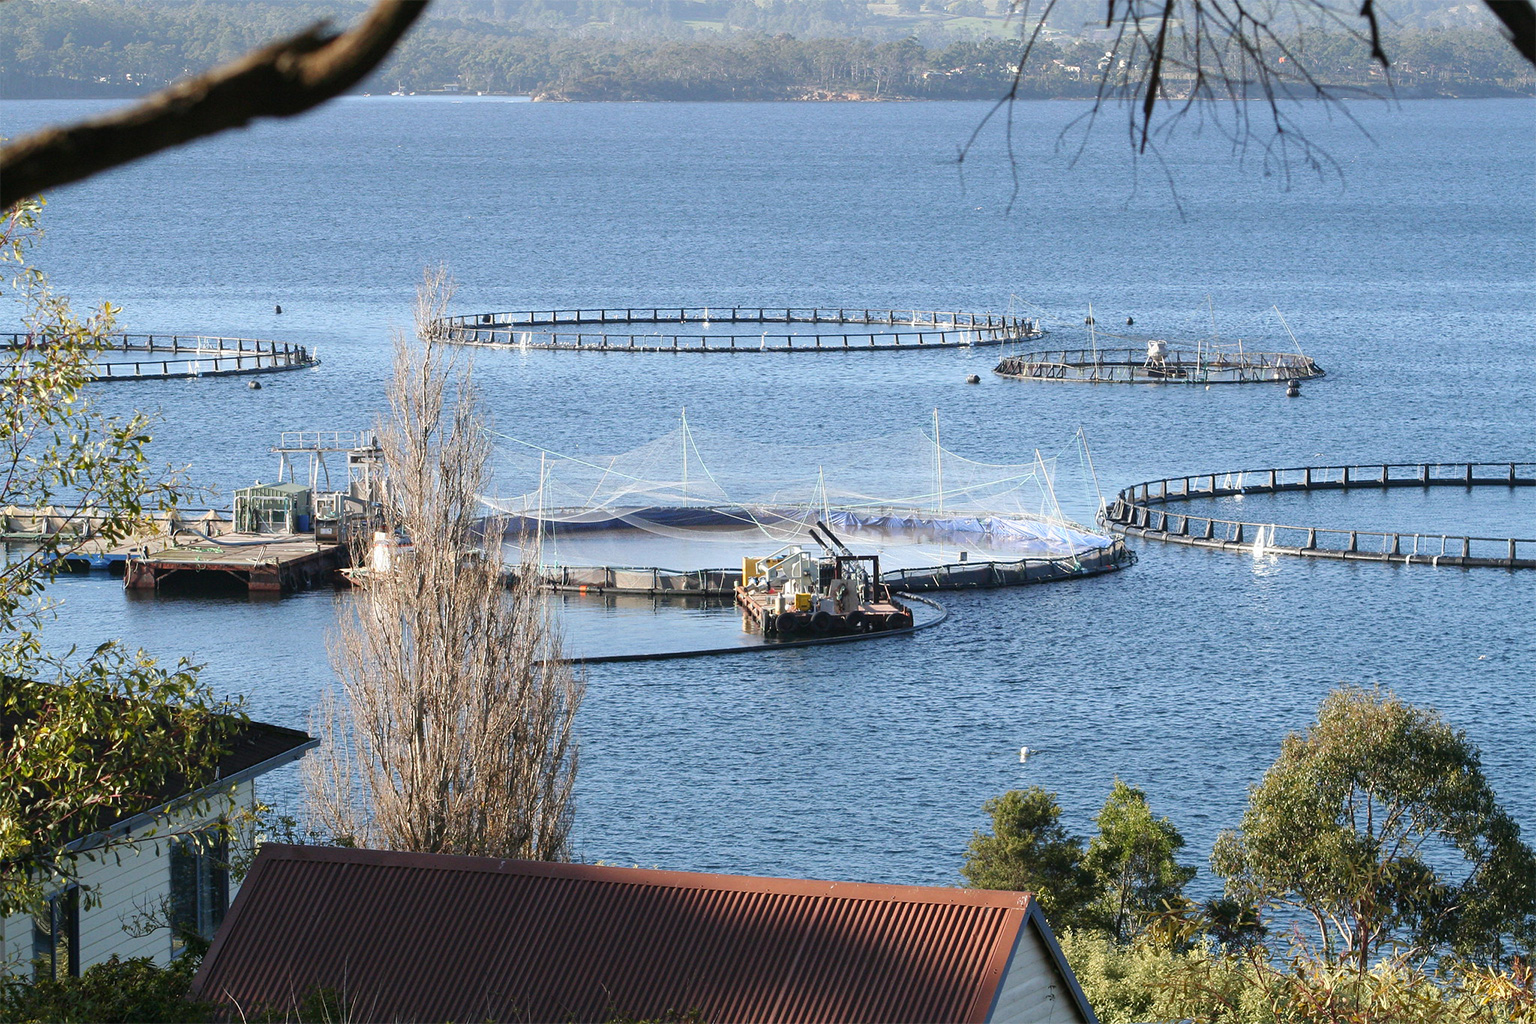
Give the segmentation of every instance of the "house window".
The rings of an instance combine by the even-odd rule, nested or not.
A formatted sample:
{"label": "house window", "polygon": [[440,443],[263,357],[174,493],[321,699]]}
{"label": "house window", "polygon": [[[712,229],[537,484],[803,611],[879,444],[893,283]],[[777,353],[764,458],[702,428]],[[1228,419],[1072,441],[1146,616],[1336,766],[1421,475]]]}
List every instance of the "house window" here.
{"label": "house window", "polygon": [[79,955],[80,938],[79,889],[72,886],[48,898],[43,908],[33,915],[33,956],[36,980],[56,980],[69,977],[78,977],[80,972]]}
{"label": "house window", "polygon": [[178,837],[172,844],[170,854],[170,918],[173,954],[180,954],[185,947],[188,935],[211,939],[222,921],[229,902],[227,844],[221,832],[204,832]]}

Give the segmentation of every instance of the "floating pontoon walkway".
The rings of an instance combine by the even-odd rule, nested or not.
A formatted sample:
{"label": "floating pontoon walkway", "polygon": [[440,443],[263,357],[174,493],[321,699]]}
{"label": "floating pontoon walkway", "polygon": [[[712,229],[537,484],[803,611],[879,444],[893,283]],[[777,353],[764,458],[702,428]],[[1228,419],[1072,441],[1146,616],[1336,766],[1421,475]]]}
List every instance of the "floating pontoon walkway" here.
{"label": "floating pontoon walkway", "polygon": [[[499,312],[455,316],[439,321],[446,339],[455,343],[515,349],[561,351],[705,353],[881,351],[1001,346],[1044,336],[1036,319],[1003,314],[835,308],[700,307]],[[749,333],[712,333],[714,327],[740,324],[763,328]],[[774,324],[810,326],[807,330],[768,333]],[[884,327],[888,330],[862,332],[849,327]],[[695,325],[696,331],[683,330],[684,325]],[[672,331],[658,329],[672,324]]]}
{"label": "floating pontoon walkway", "polygon": [[1169,347],[1161,358],[1149,358],[1147,348],[1133,348],[1061,349],[1009,355],[1001,360],[993,372],[1009,378],[1067,382],[1140,384],[1163,383],[1212,384],[1225,383],[1278,383],[1322,377],[1326,373],[1310,357],[1293,353],[1250,352],[1220,353]]}
{"label": "floating pontoon walkway", "polygon": [[[270,373],[319,366],[319,360],[303,346],[282,342],[200,335],[143,335],[121,334],[107,336],[108,345],[96,353],[97,372],[92,379],[96,382],[135,380],[195,378]],[[23,352],[33,350],[37,341],[32,334],[14,333],[0,336],[0,351]]]}
{"label": "floating pontoon walkway", "polygon": [[1536,569],[1536,539],[1475,537],[1444,534],[1331,529],[1229,520],[1169,511],[1160,506],[1178,502],[1243,495],[1354,489],[1520,487],[1536,487],[1536,462],[1359,465],[1252,470],[1169,478],[1136,484],[1122,490],[1105,514],[1106,525],[1119,533],[1159,541],[1232,551],[1406,564],[1517,569]]}
{"label": "floating pontoon walkway", "polygon": [[930,568],[892,570],[882,574],[882,581],[894,590],[906,593],[970,589],[990,589],[1053,582],[1114,572],[1134,564],[1137,556],[1121,541],[1117,539],[1105,547],[1062,558],[1023,559],[1015,561],[996,561],[958,562]]}
{"label": "floating pontoon walkway", "polygon": [[103,516],[92,511],[65,507],[22,508],[10,506],[0,509],[0,552],[7,560],[31,555],[47,544],[66,571],[77,572],[104,570],[116,576],[123,576],[129,559],[175,546],[174,536],[185,531],[198,535],[217,537],[233,529],[228,517],[214,510],[177,509],[151,516],[137,535],[109,539],[103,533]]}
{"label": "floating pontoon walkway", "polygon": [[[1135,555],[1118,539],[1106,547],[1062,558],[1037,558],[1002,561],[970,561],[930,567],[889,570],[881,574],[881,581],[893,590],[907,593],[1007,587],[1049,582],[1113,572],[1135,563]],[[655,567],[560,566],[544,568],[544,578],[547,589],[594,594],[731,597],[741,580],[740,569],[675,570]]]}

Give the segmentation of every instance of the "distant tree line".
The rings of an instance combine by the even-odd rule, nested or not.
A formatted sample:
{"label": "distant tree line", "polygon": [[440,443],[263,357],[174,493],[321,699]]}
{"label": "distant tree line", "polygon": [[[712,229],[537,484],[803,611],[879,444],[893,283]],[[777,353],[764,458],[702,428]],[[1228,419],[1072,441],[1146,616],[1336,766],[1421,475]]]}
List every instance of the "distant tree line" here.
{"label": "distant tree line", "polygon": [[[510,21],[491,6],[460,1],[413,31],[363,91],[458,91],[588,100],[992,99],[1008,88],[1017,69],[1022,44],[1016,39],[982,38],[927,45],[913,37],[885,41],[844,35],[802,36],[748,29],[727,34],[694,31],[687,38],[634,34],[649,23],[623,5],[613,8],[604,33],[562,30],[557,14],[577,19],[593,14],[547,3],[530,5]],[[245,51],[272,36],[351,8],[324,4],[161,4],[145,7],[94,2],[63,4],[15,0],[0,6],[0,87],[8,98],[131,94],[150,91]],[[1410,95],[1496,95],[1536,93],[1536,75],[1497,34],[1483,29],[1408,30],[1390,38],[1391,80]],[[1107,68],[1106,44],[1082,39],[1040,40],[1024,71],[1019,96],[1032,98],[1093,96],[1104,71],[1134,75],[1137,68]],[[1365,43],[1340,34],[1313,34],[1297,43],[1312,73],[1327,84],[1384,87],[1389,77],[1372,64]],[[719,4],[732,24],[773,24],[776,9],[750,3]],[[849,3],[847,12],[821,9],[812,31],[846,26],[862,5]],[[1176,96],[1181,82],[1169,75],[1164,84]]]}

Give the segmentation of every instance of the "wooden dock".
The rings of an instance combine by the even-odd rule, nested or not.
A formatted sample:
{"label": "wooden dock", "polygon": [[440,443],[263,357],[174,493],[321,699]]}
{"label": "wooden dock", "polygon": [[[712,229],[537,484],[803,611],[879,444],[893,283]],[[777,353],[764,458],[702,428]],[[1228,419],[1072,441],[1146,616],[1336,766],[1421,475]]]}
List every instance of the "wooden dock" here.
{"label": "wooden dock", "polygon": [[334,571],[349,563],[345,546],[317,544],[313,535],[255,535],[232,533],[218,538],[222,543],[181,544],[131,558],[127,564],[124,585],[127,589],[160,591],[171,589],[244,589],[249,592],[285,594],[332,583]]}

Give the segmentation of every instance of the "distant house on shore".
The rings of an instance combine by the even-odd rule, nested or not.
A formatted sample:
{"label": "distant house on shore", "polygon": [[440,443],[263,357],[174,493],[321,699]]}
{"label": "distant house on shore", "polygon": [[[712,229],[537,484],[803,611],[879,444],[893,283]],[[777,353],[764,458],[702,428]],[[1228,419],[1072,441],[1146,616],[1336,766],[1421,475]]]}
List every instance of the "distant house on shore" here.
{"label": "distant house on shore", "polygon": [[1034,899],[1023,893],[731,876],[598,866],[264,844],[192,987],[197,998],[282,1013],[315,991],[328,988],[340,1000],[339,1019],[408,1020],[584,1021],[672,1019],[769,1022],[940,1021],[1094,1022],[1094,1017]]}
{"label": "distant house on shore", "polygon": [[[298,758],[319,742],[300,731],[249,721],[239,726],[218,766],[218,779],[205,785],[171,784],[155,801],[71,842],[79,882],[51,892],[43,913],[0,918],[0,974],[30,976],[34,970],[46,977],[77,976],[85,969],[110,957],[149,957],[163,965],[180,952],[187,931],[211,938],[223,919],[231,894],[227,851],[215,826],[223,816],[255,807],[254,779]],[[81,887],[90,891],[95,903],[87,909]]]}

